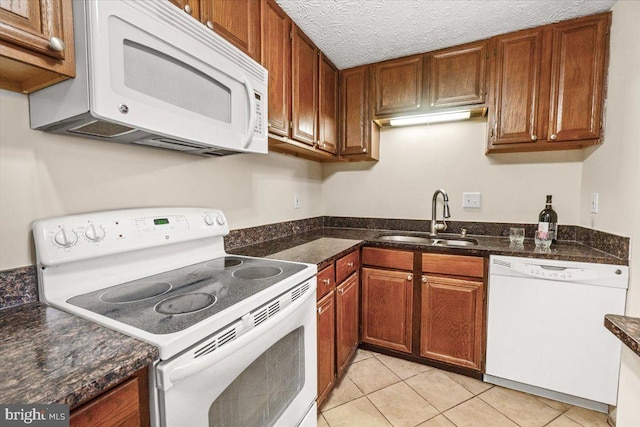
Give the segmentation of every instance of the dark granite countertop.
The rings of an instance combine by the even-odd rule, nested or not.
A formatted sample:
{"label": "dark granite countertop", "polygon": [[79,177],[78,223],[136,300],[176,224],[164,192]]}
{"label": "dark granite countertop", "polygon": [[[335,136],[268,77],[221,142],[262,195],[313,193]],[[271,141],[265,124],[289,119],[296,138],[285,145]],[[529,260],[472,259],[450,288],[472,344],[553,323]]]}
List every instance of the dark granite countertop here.
{"label": "dark granite countertop", "polygon": [[640,357],[640,318],[619,315],[607,314],[604,321],[605,327],[608,329],[626,345]]}
{"label": "dark granite countertop", "polygon": [[59,403],[75,406],[88,400],[157,359],[159,355],[156,347],[38,302],[34,302],[11,308],[0,310],[0,333],[2,337],[0,352],[2,367],[0,374],[0,403],[6,404],[17,403]]}
{"label": "dark granite countertop", "polygon": [[[433,246],[411,243],[384,241],[377,237],[384,234],[405,235],[423,235],[425,234],[400,231],[346,228],[330,228],[326,227],[282,238],[230,250],[231,253],[250,256],[279,258],[275,255],[284,254],[280,259],[314,263],[321,269],[340,255],[335,255],[329,259],[321,258],[326,254],[332,254],[331,246],[335,245],[334,250],[336,254],[344,252],[339,242],[344,239],[366,245],[420,251],[482,256],[499,255],[540,258],[605,264],[628,265],[628,260],[617,257],[577,242],[569,241],[558,241],[548,250],[536,249],[533,239],[525,239],[524,245],[517,247],[511,245],[508,237],[468,235],[478,241],[478,246],[458,247]],[[321,239],[316,245],[309,243]]]}

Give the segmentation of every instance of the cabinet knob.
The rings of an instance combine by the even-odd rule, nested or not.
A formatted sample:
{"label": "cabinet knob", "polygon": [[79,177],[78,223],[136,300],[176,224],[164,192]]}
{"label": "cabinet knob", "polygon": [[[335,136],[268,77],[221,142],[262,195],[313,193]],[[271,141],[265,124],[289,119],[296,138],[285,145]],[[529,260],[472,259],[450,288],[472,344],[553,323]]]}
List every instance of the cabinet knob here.
{"label": "cabinet knob", "polygon": [[537,140],[537,136],[535,135],[531,135],[531,139],[532,141],[536,141]]}
{"label": "cabinet knob", "polygon": [[340,294],[344,294],[344,289],[342,288],[339,290]]}
{"label": "cabinet knob", "polygon": [[211,20],[207,20],[206,25],[208,28],[213,30],[214,29],[214,25],[212,21]]}
{"label": "cabinet knob", "polygon": [[347,265],[350,269],[351,268],[354,266],[354,263],[352,262],[348,262]]}
{"label": "cabinet knob", "polygon": [[63,52],[65,49],[65,44],[63,40],[57,37],[54,36],[50,38],[49,43],[49,48],[55,51],[59,52]]}
{"label": "cabinet knob", "polygon": [[323,284],[325,285],[329,285],[331,282],[331,280],[329,279],[323,279]]}
{"label": "cabinet knob", "polygon": [[318,307],[317,310],[318,314],[322,314],[323,310],[322,311],[322,307]]}
{"label": "cabinet knob", "polygon": [[367,153],[367,148],[362,148],[362,152],[365,153]]}
{"label": "cabinet knob", "polygon": [[426,276],[422,276],[422,280],[421,278],[422,283],[427,283],[427,278]]}
{"label": "cabinet knob", "polygon": [[189,14],[192,14],[192,7],[188,4],[187,3],[184,7],[184,11]]}
{"label": "cabinet knob", "polygon": [[556,134],[552,134],[550,137],[551,140],[555,140],[557,139],[557,135]]}
{"label": "cabinet knob", "polygon": [[413,279],[413,275],[411,274],[410,273],[407,277],[407,281],[412,281]]}

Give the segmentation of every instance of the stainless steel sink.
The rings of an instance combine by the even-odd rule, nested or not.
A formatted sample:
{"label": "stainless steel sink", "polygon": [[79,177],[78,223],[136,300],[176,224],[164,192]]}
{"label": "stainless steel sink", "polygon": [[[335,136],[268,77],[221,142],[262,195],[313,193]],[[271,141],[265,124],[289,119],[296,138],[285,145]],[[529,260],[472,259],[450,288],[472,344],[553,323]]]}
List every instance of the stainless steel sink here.
{"label": "stainless steel sink", "polygon": [[425,236],[386,234],[388,235],[381,235],[376,238],[379,240],[409,243],[436,246],[452,246],[465,247],[478,245],[478,241],[470,238],[454,237],[449,237],[443,238],[437,237],[433,238]]}

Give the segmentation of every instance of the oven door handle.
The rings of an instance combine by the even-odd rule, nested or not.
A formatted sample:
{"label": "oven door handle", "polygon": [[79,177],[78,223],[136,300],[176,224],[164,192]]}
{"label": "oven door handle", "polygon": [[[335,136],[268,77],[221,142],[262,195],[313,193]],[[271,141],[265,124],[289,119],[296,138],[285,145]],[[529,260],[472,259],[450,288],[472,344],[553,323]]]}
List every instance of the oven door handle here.
{"label": "oven door handle", "polygon": [[175,367],[170,364],[166,366],[159,368],[162,372],[157,372],[157,387],[163,391],[167,391],[179,382],[191,376],[202,372],[226,357],[228,357],[249,343],[257,339],[264,334],[265,330],[264,325],[271,329],[278,324],[287,321],[296,323],[301,321],[297,316],[305,317],[304,311],[300,313],[295,313],[306,304],[310,305],[309,310],[313,312],[315,318],[315,287],[312,292],[308,291],[303,297],[291,303],[281,311],[273,318],[261,324],[257,327],[253,327],[247,332],[235,339],[206,355],[196,358],[192,357],[193,351],[188,353],[189,357],[185,362],[177,364]]}

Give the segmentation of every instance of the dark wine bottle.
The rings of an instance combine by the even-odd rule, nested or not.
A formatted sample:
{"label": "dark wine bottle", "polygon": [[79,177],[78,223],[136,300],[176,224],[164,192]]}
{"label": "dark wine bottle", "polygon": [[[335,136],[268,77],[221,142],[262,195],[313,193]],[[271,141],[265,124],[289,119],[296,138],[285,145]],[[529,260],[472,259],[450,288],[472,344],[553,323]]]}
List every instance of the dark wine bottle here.
{"label": "dark wine bottle", "polygon": [[552,205],[552,195],[546,195],[546,204],[545,209],[542,210],[539,215],[538,228],[539,231],[544,231],[548,232],[549,236],[555,244],[557,237],[557,213],[553,210]]}

